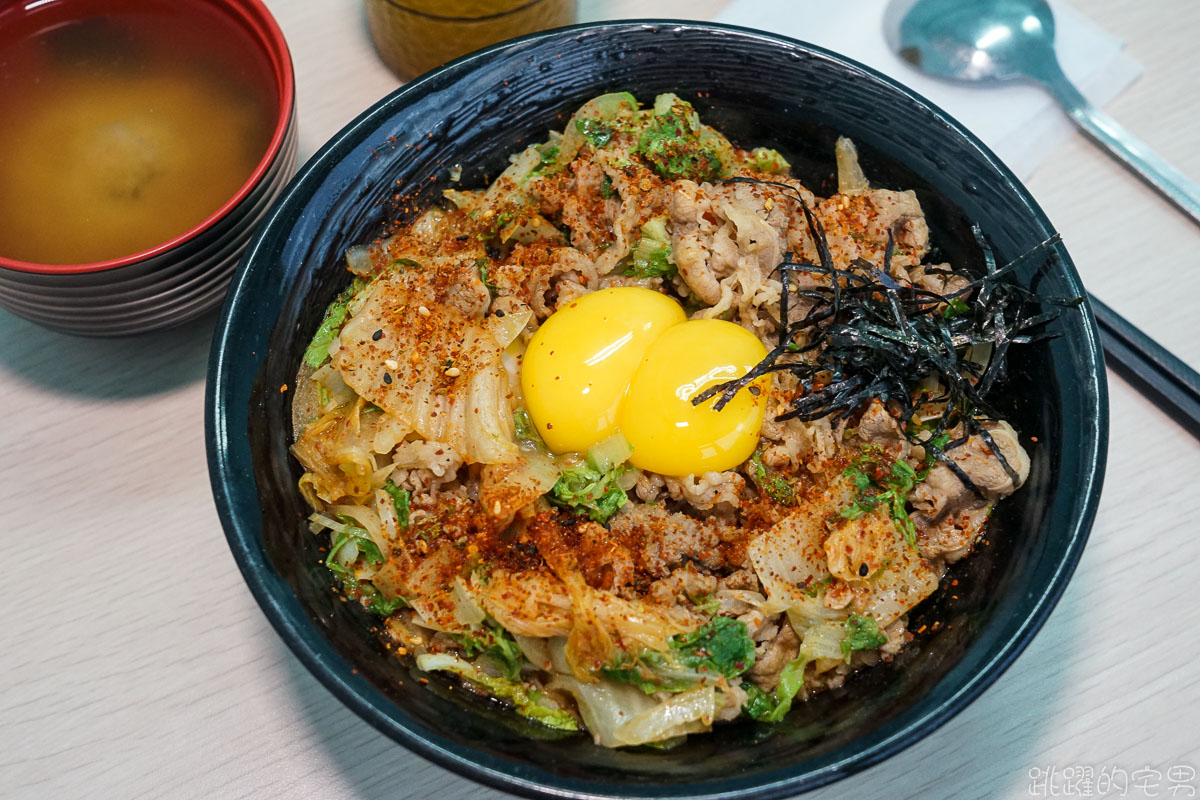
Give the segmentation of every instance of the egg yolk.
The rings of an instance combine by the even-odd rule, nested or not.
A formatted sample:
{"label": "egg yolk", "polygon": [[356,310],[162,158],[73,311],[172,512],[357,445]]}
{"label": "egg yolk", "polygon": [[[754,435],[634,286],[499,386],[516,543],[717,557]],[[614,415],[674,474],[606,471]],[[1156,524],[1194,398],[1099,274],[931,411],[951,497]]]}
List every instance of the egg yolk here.
{"label": "egg yolk", "polygon": [[694,406],[690,400],[706,388],[742,377],[766,356],[766,348],[756,336],[734,323],[712,319],[687,321],[664,332],[646,353],[633,376],[627,397],[618,417],[618,427],[634,449],[629,461],[639,468],[673,476],[731,469],[749,457],[757,446],[772,377],[765,375],[741,390],[718,412],[713,407],[720,395]]}
{"label": "egg yolk", "polygon": [[662,294],[636,287],[616,287],[591,293],[569,303],[547,318],[531,339],[522,360],[521,383],[526,406],[545,443],[554,453],[585,452],[589,447],[616,432],[618,412],[630,386],[630,379],[653,342],[669,329],[684,323],[687,318],[680,304]]}
{"label": "egg yolk", "polygon": [[766,348],[752,333],[733,323],[717,320],[688,320],[680,304],[663,294],[635,287],[616,287],[585,295],[553,313],[533,335],[522,359],[521,382],[525,405],[542,438],[554,453],[582,452],[619,431],[632,447],[631,463],[639,468],[673,476],[731,469],[750,456],[757,445],[771,380],[767,374],[741,390],[719,412],[714,409],[718,396],[694,406],[691,399],[709,387],[742,377],[766,356]]}

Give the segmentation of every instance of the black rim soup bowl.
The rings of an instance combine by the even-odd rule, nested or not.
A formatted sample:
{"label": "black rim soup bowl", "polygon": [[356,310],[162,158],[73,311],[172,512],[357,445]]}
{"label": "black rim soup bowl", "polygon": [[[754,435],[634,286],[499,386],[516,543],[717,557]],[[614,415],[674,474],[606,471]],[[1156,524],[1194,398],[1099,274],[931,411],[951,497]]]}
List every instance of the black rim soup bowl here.
{"label": "black rim soup bowl", "polygon": [[[977,223],[1002,264],[1053,235],[1051,225],[1023,187],[987,148],[946,114],[891,80],[823,49],[760,32],[708,24],[627,22],[585,25],[527,36],[465,57],[406,85],[355,119],[300,170],[248,248],[225,303],[211,356],[206,413],[209,463],[215,498],[232,550],[248,584],[282,639],[329,690],[386,735],[459,774],[524,795],[564,797],[780,797],[822,785],[895,754],[951,718],[997,678],[1045,622],[1080,557],[1098,501],[1107,439],[1107,396],[1095,323],[1086,305],[1064,311],[1052,325],[1056,338],[1015,350],[995,403],[1020,432],[1033,460],[1029,482],[993,514],[985,546],[950,570],[957,594],[941,591],[913,612],[909,630],[924,629],[893,662],[855,673],[844,686],[797,705],[783,724],[735,721],[669,750],[609,750],[593,745],[589,736],[546,730],[471,692],[453,691],[445,674],[430,675],[428,686],[417,683],[421,673],[384,650],[364,609],[338,600],[296,485],[300,467],[289,457],[291,393],[297,366],[329,300],[349,282],[342,258],[345,248],[377,237],[385,221],[437,202],[454,165],[462,165],[461,187],[482,187],[506,165],[508,155],[543,137],[587,99],[607,91],[630,90],[645,104],[662,92],[677,92],[738,146],[775,146],[793,163],[793,173],[822,196],[835,191],[833,141],[842,134],[857,142],[865,173],[875,186],[917,190],[941,258],[981,272],[984,260],[970,227]],[[1066,251],[1058,244],[1046,264],[1029,262],[1013,278],[1048,296],[1075,297],[1084,292]]]}

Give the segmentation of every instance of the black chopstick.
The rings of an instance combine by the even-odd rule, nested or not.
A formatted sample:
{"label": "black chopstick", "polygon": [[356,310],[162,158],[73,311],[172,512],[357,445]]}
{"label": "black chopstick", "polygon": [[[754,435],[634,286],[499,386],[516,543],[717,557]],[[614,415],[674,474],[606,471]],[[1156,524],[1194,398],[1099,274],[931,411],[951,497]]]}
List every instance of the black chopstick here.
{"label": "black chopstick", "polygon": [[1107,364],[1135,388],[1158,406],[1195,437],[1200,439],[1200,374],[1092,295],[1090,302],[1099,327]]}

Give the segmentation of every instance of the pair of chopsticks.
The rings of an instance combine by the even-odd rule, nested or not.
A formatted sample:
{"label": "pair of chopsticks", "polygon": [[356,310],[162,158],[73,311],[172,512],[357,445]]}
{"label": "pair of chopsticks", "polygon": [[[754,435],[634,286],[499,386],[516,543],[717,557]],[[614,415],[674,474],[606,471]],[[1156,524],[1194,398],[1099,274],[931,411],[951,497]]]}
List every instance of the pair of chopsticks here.
{"label": "pair of chopsticks", "polygon": [[1107,363],[1124,379],[1159,407],[1196,438],[1200,439],[1200,374],[1092,295],[1090,302],[1099,327],[1101,340]]}

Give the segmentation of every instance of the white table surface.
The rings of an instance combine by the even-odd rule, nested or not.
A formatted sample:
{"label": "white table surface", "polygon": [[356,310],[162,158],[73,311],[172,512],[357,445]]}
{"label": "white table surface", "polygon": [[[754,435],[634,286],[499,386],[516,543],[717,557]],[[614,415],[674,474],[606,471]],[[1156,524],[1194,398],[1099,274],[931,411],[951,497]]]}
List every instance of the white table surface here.
{"label": "white table surface", "polygon": [[[201,416],[212,316],[175,331],[117,341],[95,341],[54,334],[0,311],[0,506],[6,518],[0,673],[0,796],[30,798],[246,797],[335,798],[491,798],[504,796],[426,762],[376,732],[320,686],[275,635],[236,570],[212,505]],[[1084,785],[1062,784],[1065,769],[1089,766],[1119,780],[1108,796],[1196,796],[1200,777],[1181,784],[1177,766],[1200,770],[1200,528],[1195,517],[1200,445],[1115,376],[1110,376],[1112,417],[1108,474],[1097,520],[1077,574],[1042,632],[1006,674],[951,723],[887,762],[811,795],[904,798],[1026,797],[1050,792],[1031,782],[1030,771],[1054,769],[1059,796],[1087,796]],[[1193,365],[1200,366],[1200,230],[1078,136],[1028,183],[1063,237],[1088,287]],[[1075,0],[1076,6],[1111,31],[1127,36],[1129,51],[1146,66],[1143,77],[1107,109],[1183,171],[1200,180],[1200,4],[1190,0]],[[297,73],[302,159],[365,107],[398,85],[370,51],[360,0],[268,0],[291,45]],[[583,0],[583,17],[711,17],[725,5],[718,0]]]}

